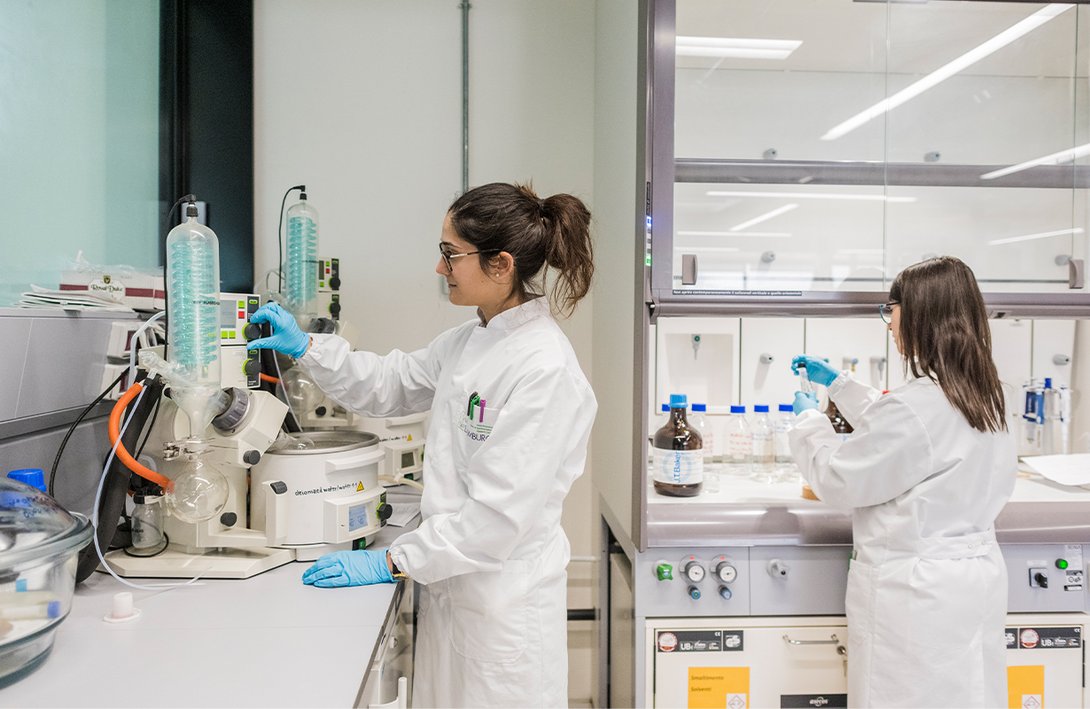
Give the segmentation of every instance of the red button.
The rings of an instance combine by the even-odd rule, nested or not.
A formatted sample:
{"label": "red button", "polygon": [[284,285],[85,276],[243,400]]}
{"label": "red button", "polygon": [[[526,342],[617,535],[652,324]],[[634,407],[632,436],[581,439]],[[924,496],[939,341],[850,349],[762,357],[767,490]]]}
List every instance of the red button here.
{"label": "red button", "polygon": [[328,266],[325,270],[325,271],[327,274],[331,272],[331,270]]}
{"label": "red button", "polygon": [[238,317],[241,321],[246,319],[246,315],[245,311],[238,311]]}

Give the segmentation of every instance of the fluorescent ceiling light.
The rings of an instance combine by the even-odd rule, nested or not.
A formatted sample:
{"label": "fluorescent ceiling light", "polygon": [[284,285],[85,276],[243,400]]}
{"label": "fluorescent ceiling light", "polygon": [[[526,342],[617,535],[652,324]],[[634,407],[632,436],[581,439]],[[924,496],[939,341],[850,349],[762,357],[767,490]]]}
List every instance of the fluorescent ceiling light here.
{"label": "fluorescent ceiling light", "polygon": [[1090,143],[1088,143],[1031,160],[987,173],[981,175],[981,179],[990,180],[1041,165],[1057,165],[1070,162],[1083,157],[1090,155]]}
{"label": "fluorescent ceiling light", "polygon": [[1084,230],[1080,228],[1067,229],[1031,234],[1005,238],[988,241],[987,245],[992,246],[1021,242],[1046,238],[1065,235],[1081,234]]}
{"label": "fluorescent ceiling light", "polygon": [[796,40],[787,40],[680,36],[676,40],[676,55],[681,56],[727,58],[739,58],[783,60],[789,57],[803,42]]}
{"label": "fluorescent ceiling light", "polygon": [[756,232],[712,231],[695,231],[679,230],[676,236],[715,237],[750,237],[773,238],[790,238],[793,234],[786,232]]}
{"label": "fluorescent ceiling light", "polygon": [[834,127],[822,136],[821,140],[835,140],[873,119],[895,108],[990,55],[1059,15],[1075,5],[1069,4],[1053,3],[1036,12],[1004,31],[891,96],[886,98]]}
{"label": "fluorescent ceiling light", "polygon": [[731,232],[738,232],[747,228],[774,218],[795,209],[799,206],[797,203],[791,203],[765,213],[735,226],[730,229]]}
{"label": "fluorescent ceiling light", "polygon": [[714,190],[705,192],[708,197],[751,197],[797,199],[853,200],[858,201],[882,201],[894,203],[901,203],[916,202],[916,197],[897,197],[880,194],[873,194],[814,192],[813,193],[740,191],[725,191]]}

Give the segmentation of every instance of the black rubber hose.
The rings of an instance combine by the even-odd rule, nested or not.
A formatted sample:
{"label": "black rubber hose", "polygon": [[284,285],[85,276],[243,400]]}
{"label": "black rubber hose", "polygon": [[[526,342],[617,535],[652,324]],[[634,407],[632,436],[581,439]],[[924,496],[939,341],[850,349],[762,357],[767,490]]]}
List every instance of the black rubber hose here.
{"label": "black rubber hose", "polygon": [[[132,473],[114,456],[107,474],[99,507],[99,525],[95,532],[104,555],[108,550],[117,530],[119,521],[123,513]],[[138,405],[136,412],[121,438],[122,443],[129,451],[135,451],[142,433],[162,393],[164,386],[161,378],[157,377],[144,383],[145,392]],[[80,552],[76,576],[76,583],[84,582],[100,564],[93,541]]]}

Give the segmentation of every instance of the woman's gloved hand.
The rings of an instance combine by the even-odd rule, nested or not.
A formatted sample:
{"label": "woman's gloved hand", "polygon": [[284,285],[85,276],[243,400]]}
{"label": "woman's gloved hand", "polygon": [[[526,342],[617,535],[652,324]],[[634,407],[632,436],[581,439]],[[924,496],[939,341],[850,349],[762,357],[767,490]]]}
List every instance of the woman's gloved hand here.
{"label": "woman's gloved hand", "polygon": [[286,310],[277,303],[271,302],[262,306],[251,316],[250,321],[257,324],[268,323],[272,326],[273,334],[269,337],[253,340],[247,344],[247,349],[272,349],[294,358],[302,357],[309,345],[309,336],[300,329],[294,317]]}
{"label": "woman's gloved hand", "polygon": [[826,360],[806,355],[799,355],[793,358],[791,366],[793,371],[797,376],[800,364],[804,366],[807,371],[808,378],[811,382],[828,387],[839,376],[840,372],[831,367]]}
{"label": "woman's gloved hand", "polygon": [[325,588],[367,585],[394,581],[386,560],[386,551],[364,550],[331,552],[322,556],[303,573],[302,580],[304,584]]}
{"label": "woman's gloved hand", "polygon": [[818,407],[818,400],[815,394],[798,391],[795,394],[793,405],[793,412],[797,415],[803,411],[812,409],[817,411]]}

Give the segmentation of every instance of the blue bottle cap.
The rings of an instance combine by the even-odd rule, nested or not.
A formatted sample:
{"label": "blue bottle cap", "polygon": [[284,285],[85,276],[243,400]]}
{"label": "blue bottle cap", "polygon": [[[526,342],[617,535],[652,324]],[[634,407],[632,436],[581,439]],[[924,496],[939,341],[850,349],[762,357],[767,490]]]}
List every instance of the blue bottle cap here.
{"label": "blue bottle cap", "polygon": [[743,405],[730,405],[730,413],[733,414],[738,414],[738,413],[742,414],[746,413],[746,407]]}
{"label": "blue bottle cap", "polygon": [[38,489],[43,492],[47,491],[43,470],[39,468],[28,468],[10,471],[7,475],[8,478],[21,482]]}
{"label": "blue bottle cap", "polygon": [[793,404],[778,404],[778,412],[793,412]]}
{"label": "blue bottle cap", "polygon": [[670,408],[668,404],[664,403],[662,404],[661,405],[661,412],[664,413],[668,413]]}
{"label": "blue bottle cap", "polygon": [[688,403],[687,400],[687,396],[683,394],[670,394],[670,408],[687,408]]}
{"label": "blue bottle cap", "polygon": [[701,413],[706,412],[706,404],[700,403],[693,403],[692,408],[693,412],[697,412]]}
{"label": "blue bottle cap", "polygon": [[754,413],[768,413],[769,409],[768,405],[754,405]]}
{"label": "blue bottle cap", "polygon": [[1046,377],[1044,380],[1044,388],[1047,389],[1051,389],[1052,387],[1052,381],[1051,377]]}

